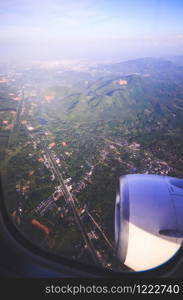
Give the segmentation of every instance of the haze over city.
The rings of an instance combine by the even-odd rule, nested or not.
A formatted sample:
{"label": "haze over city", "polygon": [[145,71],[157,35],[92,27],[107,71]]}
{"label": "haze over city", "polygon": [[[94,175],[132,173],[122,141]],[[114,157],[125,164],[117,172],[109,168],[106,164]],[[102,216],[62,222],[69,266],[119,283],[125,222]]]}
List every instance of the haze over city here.
{"label": "haze over city", "polygon": [[67,1],[63,0],[30,0],[26,1],[20,0],[2,0],[0,4],[0,32],[1,54],[1,61],[5,62],[16,61],[23,61],[28,62],[39,60],[83,59],[97,61],[119,61],[136,58],[150,56],[160,56],[181,55],[183,43],[183,21],[182,16],[183,6],[183,2],[178,0],[172,1],[166,0],[148,0],[150,1],[138,0],[130,1],[116,0],[112,1],[108,0],[80,0],[76,1],[72,0]]}

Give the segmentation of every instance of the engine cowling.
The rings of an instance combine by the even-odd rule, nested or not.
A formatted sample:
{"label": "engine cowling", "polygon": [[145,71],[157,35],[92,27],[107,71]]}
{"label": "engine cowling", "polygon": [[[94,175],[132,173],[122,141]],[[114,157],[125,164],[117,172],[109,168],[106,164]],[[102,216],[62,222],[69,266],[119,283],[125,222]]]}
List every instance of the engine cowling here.
{"label": "engine cowling", "polygon": [[115,213],[115,237],[117,257],[127,266],[136,271],[148,270],[159,266],[172,258],[179,249],[183,240],[183,179],[180,179],[166,176],[137,174],[133,174],[120,177],[119,187],[119,191],[116,198]]}

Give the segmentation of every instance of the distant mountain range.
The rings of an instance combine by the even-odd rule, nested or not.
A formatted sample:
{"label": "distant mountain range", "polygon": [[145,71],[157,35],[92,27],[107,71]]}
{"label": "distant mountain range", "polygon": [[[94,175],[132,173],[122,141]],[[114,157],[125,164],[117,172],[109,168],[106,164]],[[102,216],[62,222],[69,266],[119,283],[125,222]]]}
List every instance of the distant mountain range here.
{"label": "distant mountain range", "polygon": [[110,73],[127,75],[132,74],[146,75],[147,74],[153,76],[157,78],[162,77],[166,77],[170,76],[171,79],[175,75],[182,75],[183,69],[183,56],[179,56],[181,57],[172,57],[171,59],[151,58],[143,58],[132,60],[126,61],[124,62],[107,65],[100,65],[99,68],[100,71],[106,71]]}
{"label": "distant mountain range", "polygon": [[[89,79],[87,75],[87,84],[79,90],[81,92],[73,93],[72,88],[67,91],[67,95],[63,94],[63,88],[53,87],[52,89],[55,94],[55,114],[61,113],[63,118],[79,121],[91,121],[117,119],[135,119],[139,113],[144,113],[144,117],[152,113],[160,114],[166,116],[173,114],[177,114],[182,116],[183,104],[183,67],[170,61],[157,58],[144,58],[108,65],[102,65],[97,68],[101,77]],[[181,61],[181,57],[175,59]]]}
{"label": "distant mountain range", "polygon": [[179,55],[181,56],[172,56],[167,58],[167,60],[168,60],[175,64],[179,66],[183,66],[183,56]]}

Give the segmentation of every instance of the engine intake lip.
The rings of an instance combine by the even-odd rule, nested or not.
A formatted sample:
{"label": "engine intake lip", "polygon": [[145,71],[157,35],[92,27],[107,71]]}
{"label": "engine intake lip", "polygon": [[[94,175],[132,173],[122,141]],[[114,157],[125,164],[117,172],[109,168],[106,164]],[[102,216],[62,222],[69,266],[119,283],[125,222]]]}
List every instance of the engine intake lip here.
{"label": "engine intake lip", "polygon": [[124,176],[120,177],[120,188],[119,193],[118,193],[116,198],[115,215],[115,231],[116,249],[117,255],[121,262],[124,262],[126,258],[128,245],[129,233],[129,220],[130,216],[129,205],[129,193],[127,176]]}

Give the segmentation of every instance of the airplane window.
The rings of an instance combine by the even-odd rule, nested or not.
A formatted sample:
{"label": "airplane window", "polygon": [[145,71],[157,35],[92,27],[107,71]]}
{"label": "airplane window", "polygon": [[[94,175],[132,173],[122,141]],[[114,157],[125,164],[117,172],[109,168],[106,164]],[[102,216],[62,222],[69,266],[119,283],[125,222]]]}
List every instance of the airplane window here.
{"label": "airplane window", "polygon": [[5,205],[13,223],[23,235],[37,246],[53,254],[89,265],[119,272],[144,271],[160,266],[174,256],[182,245],[182,224],[183,208],[181,204],[183,194],[172,196],[171,186],[182,188],[183,168],[183,70],[182,35],[183,21],[181,12],[183,5],[180,1],[162,2],[160,7],[156,1],[67,1],[30,1],[24,3],[18,0],[13,3],[2,1],[0,8],[6,17],[2,17],[2,55],[0,59],[0,142],[1,172]]}

